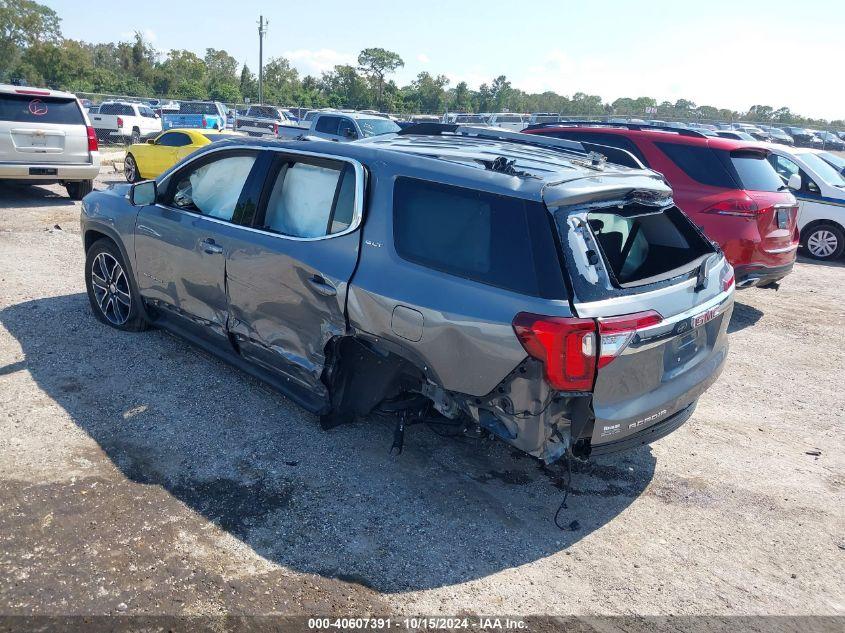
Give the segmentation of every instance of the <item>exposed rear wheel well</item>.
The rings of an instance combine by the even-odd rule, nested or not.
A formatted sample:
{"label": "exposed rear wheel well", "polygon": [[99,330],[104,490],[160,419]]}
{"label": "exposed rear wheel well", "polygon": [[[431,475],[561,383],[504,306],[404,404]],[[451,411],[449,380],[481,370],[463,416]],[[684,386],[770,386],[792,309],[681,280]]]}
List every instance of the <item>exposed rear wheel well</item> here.
{"label": "exposed rear wheel well", "polygon": [[331,411],[321,419],[324,428],[350,421],[355,417],[367,415],[385,401],[401,398],[411,392],[419,392],[425,381],[425,375],[415,364],[394,351],[353,336],[343,336],[332,339],[326,346],[326,363],[322,378],[330,394]]}

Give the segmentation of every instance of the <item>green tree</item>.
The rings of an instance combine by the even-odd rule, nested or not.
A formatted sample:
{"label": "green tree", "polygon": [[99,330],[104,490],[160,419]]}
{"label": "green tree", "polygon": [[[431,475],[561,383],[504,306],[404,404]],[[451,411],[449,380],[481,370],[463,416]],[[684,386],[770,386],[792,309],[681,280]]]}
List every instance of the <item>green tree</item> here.
{"label": "green tree", "polygon": [[450,108],[455,111],[462,112],[469,112],[472,108],[471,94],[466,82],[464,81],[458,83],[451,93],[450,100]]}
{"label": "green tree", "polygon": [[256,101],[258,96],[257,81],[255,75],[251,72],[245,63],[240,74],[239,86],[240,92],[243,98],[248,98],[252,101]]}
{"label": "green tree", "polygon": [[376,97],[375,102],[378,107],[382,107],[382,101],[385,79],[386,75],[394,72],[400,67],[404,67],[404,62],[398,54],[382,48],[369,48],[362,50],[358,57],[359,70],[369,79],[374,88]]}
{"label": "green tree", "polygon": [[323,74],[320,82],[321,90],[326,96],[329,105],[335,107],[346,107],[358,109],[366,109],[372,106],[372,96],[367,84],[354,67],[347,65],[338,65],[331,71]]}
{"label": "green tree", "polygon": [[31,0],[0,0],[0,80],[9,78],[18,64],[25,49],[36,45],[49,43],[57,44],[61,41],[60,19],[54,10]]}
{"label": "green tree", "polygon": [[415,105],[417,111],[428,113],[441,113],[446,109],[447,96],[445,88],[449,82],[448,78],[444,75],[433,76],[427,72],[421,72],[413,82],[406,93],[405,101]]}
{"label": "green tree", "polygon": [[204,60],[209,77],[233,83],[237,83],[238,79],[238,69],[239,65],[236,59],[224,50],[220,50],[211,48],[207,48]]}
{"label": "green tree", "polygon": [[511,84],[503,74],[494,79],[491,85],[490,90],[493,106],[496,111],[501,111],[509,108],[510,104],[509,101],[512,94]]}
{"label": "green tree", "polygon": [[265,101],[285,105],[292,105],[295,95],[299,92],[300,84],[298,72],[292,67],[287,59],[282,57],[270,58],[264,69],[264,82],[263,89]]}

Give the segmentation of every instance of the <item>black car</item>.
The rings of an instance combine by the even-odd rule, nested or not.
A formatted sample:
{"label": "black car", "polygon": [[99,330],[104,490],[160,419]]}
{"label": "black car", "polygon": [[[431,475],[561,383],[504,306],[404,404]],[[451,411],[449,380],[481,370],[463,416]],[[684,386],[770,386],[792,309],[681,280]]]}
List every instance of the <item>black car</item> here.
{"label": "black car", "polygon": [[795,143],[792,137],[782,129],[774,127],[767,127],[766,129],[772,137],[772,142],[787,145],[792,147]]}
{"label": "black car", "polygon": [[845,142],[834,133],[827,131],[821,131],[816,133],[816,136],[822,140],[824,149],[839,151],[845,150]]}
{"label": "black car", "polygon": [[783,130],[793,138],[795,146],[800,147],[821,148],[823,145],[823,141],[816,136],[811,131],[804,128],[796,127],[785,127]]}

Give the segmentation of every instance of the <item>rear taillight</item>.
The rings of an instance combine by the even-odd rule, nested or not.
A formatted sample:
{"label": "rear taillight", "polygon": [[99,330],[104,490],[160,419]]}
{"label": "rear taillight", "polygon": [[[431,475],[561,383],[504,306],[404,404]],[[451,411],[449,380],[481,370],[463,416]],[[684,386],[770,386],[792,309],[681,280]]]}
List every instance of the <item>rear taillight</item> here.
{"label": "rear taillight", "polygon": [[721,277],[721,288],[723,292],[727,291],[734,285],[735,281],[735,274],[734,270],[732,266],[727,266],[723,271]]}
{"label": "rear taillight", "polygon": [[751,218],[755,218],[763,212],[758,206],[755,201],[749,198],[735,198],[720,201],[708,208],[704,210],[704,213],[708,213],[720,215]]}
{"label": "rear taillight", "polygon": [[529,355],[543,363],[546,379],[553,388],[560,391],[588,391],[592,389],[596,370],[596,322],[591,319],[568,318],[544,316],[528,313],[518,313],[513,321],[513,328],[521,344]]}
{"label": "rear taillight", "polygon": [[88,150],[90,152],[98,151],[98,141],[94,127],[88,126],[86,128],[87,132]]}
{"label": "rear taillight", "polygon": [[203,115],[201,119],[201,124],[202,128],[205,128],[207,125],[207,119],[205,115]]}
{"label": "rear taillight", "polygon": [[654,310],[625,315],[598,319],[598,330],[600,339],[598,364],[599,368],[607,366],[624,351],[632,341],[637,331],[662,323],[662,316]]}
{"label": "rear taillight", "polygon": [[122,117],[118,116],[117,119],[117,127],[122,129],[124,122],[122,118]]}

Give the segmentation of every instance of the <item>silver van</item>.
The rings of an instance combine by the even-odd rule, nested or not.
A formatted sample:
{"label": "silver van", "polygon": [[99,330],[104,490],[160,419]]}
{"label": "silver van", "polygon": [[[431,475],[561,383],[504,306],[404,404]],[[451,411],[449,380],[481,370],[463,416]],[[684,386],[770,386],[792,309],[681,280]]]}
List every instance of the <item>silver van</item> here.
{"label": "silver van", "polygon": [[71,199],[80,200],[93,189],[93,182],[99,172],[100,160],[97,137],[79,101],[73,94],[52,90],[0,84],[0,180],[29,181],[44,183],[58,182],[65,186]]}

